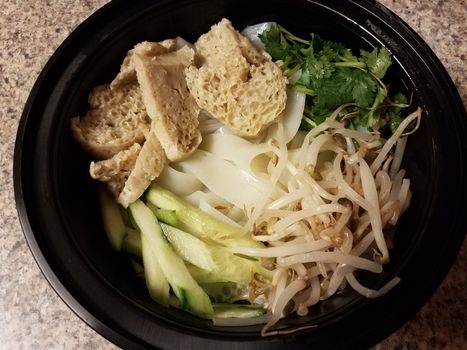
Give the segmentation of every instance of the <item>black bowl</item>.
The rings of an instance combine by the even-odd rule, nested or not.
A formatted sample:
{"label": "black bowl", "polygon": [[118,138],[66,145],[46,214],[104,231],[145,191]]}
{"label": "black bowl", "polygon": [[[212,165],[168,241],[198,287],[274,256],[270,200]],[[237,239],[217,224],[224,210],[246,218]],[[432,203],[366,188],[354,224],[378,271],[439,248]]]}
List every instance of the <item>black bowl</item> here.
{"label": "black bowl", "polygon": [[[426,302],[441,282],[455,258],[465,235],[467,205],[466,174],[466,114],[458,94],[446,71],[430,49],[405,23],[385,8],[370,1],[312,0],[217,1],[199,0],[165,1],[140,0],[135,2],[115,1],[102,8],[76,29],[54,54],[40,75],[29,97],[20,123],[15,150],[14,179],[18,211],[26,238],[40,268],[59,295],[83,320],[108,339],[125,348],[220,348],[278,348],[282,347],[351,348],[369,346],[381,340],[400,326]],[[403,166],[412,180],[414,194],[412,204],[397,228],[392,261],[379,277],[364,276],[365,284],[376,289],[397,274],[403,281],[386,296],[370,301],[349,290],[314,307],[308,317],[289,317],[281,322],[281,326],[312,325],[317,327],[290,335],[260,338],[259,326],[232,328],[219,327],[180,311],[161,307],[151,301],[145,287],[137,280],[126,257],[112,251],[106,239],[99,217],[95,184],[88,175],[89,158],[74,141],[69,129],[69,118],[87,111],[87,93],[93,86],[111,81],[128,49],[142,40],[156,41],[177,36],[193,41],[223,17],[229,18],[237,28],[264,21],[276,21],[297,34],[315,32],[327,38],[340,41],[357,49],[385,45],[394,54],[395,62],[388,77],[392,87],[414,93],[413,105],[425,109],[421,128],[410,138]]]}

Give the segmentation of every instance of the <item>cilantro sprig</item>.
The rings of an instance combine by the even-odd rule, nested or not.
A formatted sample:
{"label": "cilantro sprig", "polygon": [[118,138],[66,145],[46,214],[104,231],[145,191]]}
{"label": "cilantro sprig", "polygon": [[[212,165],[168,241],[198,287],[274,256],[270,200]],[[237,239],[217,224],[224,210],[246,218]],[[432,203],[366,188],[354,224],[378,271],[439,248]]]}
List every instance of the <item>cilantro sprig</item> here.
{"label": "cilantro sprig", "polygon": [[358,55],[340,43],[325,40],[312,32],[309,39],[304,39],[296,36],[277,24],[272,24],[270,29],[259,35],[267,51],[275,61],[279,61],[284,73],[288,78],[295,77],[291,84],[292,88],[307,95],[307,102],[302,122],[302,128],[310,129],[324,121],[335,109],[344,104],[349,104],[341,112],[338,117],[342,118],[347,115],[351,127],[363,127],[369,130],[378,130],[385,126],[390,131],[395,130],[402,119],[400,114],[401,108],[407,106],[407,98],[401,93],[396,94],[391,100],[388,95],[388,89],[382,80],[392,63],[390,52],[385,48],[375,48],[371,51],[360,50]]}

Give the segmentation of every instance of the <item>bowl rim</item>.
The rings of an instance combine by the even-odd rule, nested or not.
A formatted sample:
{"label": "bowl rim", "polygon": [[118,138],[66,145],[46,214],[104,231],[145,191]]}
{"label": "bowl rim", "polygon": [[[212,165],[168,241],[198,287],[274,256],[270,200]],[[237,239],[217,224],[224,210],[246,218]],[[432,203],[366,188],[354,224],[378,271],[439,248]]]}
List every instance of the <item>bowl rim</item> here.
{"label": "bowl rim", "polygon": [[[25,138],[29,120],[41,88],[58,59],[71,46],[77,38],[84,35],[92,26],[98,26],[102,18],[116,16],[130,5],[123,0],[116,0],[105,5],[95,12],[77,27],[56,50],[42,70],[33,87],[24,108],[19,124],[15,143],[13,172],[15,197],[18,214],[24,235],[36,262],[49,283],[59,296],[73,311],[77,315],[92,328],[109,340],[125,348],[139,348],[143,349],[151,345],[145,343],[139,339],[135,339],[123,330],[115,330],[112,323],[99,317],[87,310],[77,298],[66,288],[49,263],[47,257],[41,249],[36,239],[33,227],[37,224],[32,221],[28,211],[27,196],[23,190],[23,181],[26,181],[23,172],[23,144],[28,141]],[[398,17],[384,6],[368,0],[349,0],[348,3],[370,13],[375,13],[394,28],[398,28],[401,36],[412,43],[431,65],[437,68],[435,72],[446,88],[445,94],[451,100],[459,118],[460,132],[467,130],[466,124],[467,116],[458,92],[445,69],[434,53],[417,33]],[[405,320],[391,320],[385,330],[373,330],[370,334],[368,339],[363,339],[363,336],[357,336],[356,341],[360,344],[370,345],[393,332],[399,327],[429,299],[439,285],[454,261],[464,239],[467,228],[467,222],[466,218],[460,218],[456,225],[458,234],[451,236],[450,256],[443,260],[436,273],[435,283],[425,290],[424,296],[404,312]],[[466,156],[467,144],[465,140],[461,148],[465,152],[460,156],[463,161],[461,168],[462,174],[467,174]],[[168,336],[177,336],[178,333],[165,327],[163,331]],[[192,341],[196,343],[200,339],[195,335],[184,334]],[[266,342],[261,339],[261,344],[271,347],[279,345]],[[307,2],[324,5],[326,1],[316,0]],[[460,208],[467,208],[467,199],[460,203]],[[219,340],[224,347],[228,344],[233,345],[236,343],[227,343]],[[460,192],[467,193],[465,184]],[[214,339],[201,338],[216,343]],[[253,341],[256,349],[260,344]],[[161,1],[161,3],[169,3],[172,1]],[[207,343],[203,341],[202,342],[204,347]]]}

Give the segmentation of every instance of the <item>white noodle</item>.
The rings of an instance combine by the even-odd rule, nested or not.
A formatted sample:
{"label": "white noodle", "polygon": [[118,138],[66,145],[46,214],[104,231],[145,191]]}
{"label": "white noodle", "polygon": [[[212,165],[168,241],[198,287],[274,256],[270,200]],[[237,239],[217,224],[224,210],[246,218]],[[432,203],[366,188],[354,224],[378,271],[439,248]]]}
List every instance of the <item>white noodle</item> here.
{"label": "white noodle", "polygon": [[273,231],[280,231],[291,225],[296,222],[315,215],[333,212],[342,212],[346,209],[342,205],[336,204],[324,204],[319,206],[314,209],[308,209],[302,210],[295,212],[284,218],[278,221],[272,228]]}
{"label": "white noodle", "polygon": [[403,137],[402,137],[397,140],[396,147],[394,152],[393,159],[391,165],[389,174],[390,176],[394,176],[399,170],[402,160],[406,145],[407,141],[407,136]]}
{"label": "white noodle", "polygon": [[356,279],[353,273],[350,273],[345,276],[347,280],[354,290],[355,289],[358,293],[368,298],[374,298],[379,297],[385,294],[399,283],[400,279],[396,277],[392,279],[385,285],[381,289],[377,290],[369,289],[360,284]]}
{"label": "white noodle", "polygon": [[302,222],[297,222],[281,232],[277,232],[273,234],[257,235],[253,236],[253,240],[254,239],[259,241],[268,242],[273,245],[280,242],[279,246],[286,242],[278,241],[287,236],[296,236],[309,235],[310,231],[308,227]]}
{"label": "white noodle", "polygon": [[356,151],[355,146],[352,139],[349,137],[345,137],[346,144],[347,148],[347,153],[352,154],[354,154]]}
{"label": "white noodle", "polygon": [[398,205],[397,208],[389,220],[390,225],[395,225],[397,222],[401,213],[402,213],[402,210],[405,206],[409,192],[410,180],[406,179],[403,179],[400,188],[399,192],[397,196],[397,201]]}
{"label": "white noodle", "polygon": [[[272,304],[271,305],[271,310],[275,310],[274,309],[278,301],[281,294],[286,287],[287,283],[288,275],[288,270],[286,269],[279,269],[277,275],[277,282],[275,288],[275,293]],[[273,279],[272,285],[274,285],[274,281]]]}
{"label": "white noodle", "polygon": [[291,282],[277,298],[272,309],[272,317],[268,322],[263,328],[261,332],[263,336],[267,335],[267,330],[279,320],[282,314],[283,310],[287,304],[295,295],[307,285],[304,280],[299,279]]}
{"label": "white noodle", "polygon": [[[343,241],[338,247],[341,252],[345,254],[349,254],[353,246],[353,237],[352,233],[348,228],[347,226],[344,226],[342,230],[342,235],[344,236]],[[350,217],[350,209],[349,211],[349,219]],[[347,221],[347,218],[343,219]]]}
{"label": "white noodle", "polygon": [[387,224],[391,219],[391,218],[395,216],[397,217],[400,215],[397,213],[402,212],[400,207],[402,207],[399,201],[397,200],[395,201],[388,201],[381,209],[381,213],[383,226]]}
{"label": "white noodle", "polygon": [[286,144],[284,138],[283,125],[279,122],[277,135],[278,137],[279,149],[272,147],[272,149],[279,158],[278,162],[273,171],[270,178],[270,189],[268,194],[259,199],[257,203],[253,207],[253,211],[247,222],[242,229],[243,234],[244,233],[248,232],[261,214],[261,212],[266,205],[273,192],[276,185],[282,173],[286,167],[288,156]]}
{"label": "white noodle", "polygon": [[378,169],[384,161],[388,153],[392,148],[396,142],[400,137],[404,131],[410,124],[414,119],[420,119],[421,115],[421,109],[418,107],[416,111],[411,114],[404,119],[394,133],[385,143],[377,157],[372,164],[370,168],[371,168],[372,174],[375,174]]}
{"label": "white noodle", "polygon": [[[254,140],[247,141],[220,128],[213,134],[205,135],[200,149],[194,155],[212,155],[231,183],[241,183],[236,177],[244,176],[248,193],[237,195],[237,185],[226,191],[217,190],[216,183],[201,161],[189,170],[190,160],[180,162],[181,168],[193,172],[197,183],[202,182],[214,192],[197,191],[187,198],[197,202],[198,206],[220,220],[236,226],[243,222],[242,232],[251,234],[252,239],[266,243],[264,247],[227,247],[227,251],[247,257],[273,259],[273,278],[262,294],[269,313],[253,319],[214,319],[216,325],[247,325],[268,321],[262,330],[262,336],[290,332],[295,330],[268,330],[291,310],[287,305],[293,306],[292,311],[301,316],[308,314],[310,306],[331,297],[348,284],[360,294],[372,298],[385,294],[399,282],[395,277],[379,290],[368,289],[359,283],[354,275],[359,269],[381,274],[383,264],[389,260],[389,253],[383,232],[386,224],[395,224],[411,200],[410,182],[401,166],[407,140],[403,133],[416,118],[418,127],[421,116],[420,108],[404,119],[396,131],[388,140],[384,140],[379,133],[345,128],[344,122],[335,120],[348,104],[339,107],[321,124],[289,142],[300,118],[289,121],[281,119]],[[213,132],[217,122],[204,115],[199,121],[203,132]],[[223,210],[217,210],[216,205],[221,205]],[[373,158],[371,165],[366,162]]]}
{"label": "white noodle", "polygon": [[376,243],[379,249],[382,254],[382,261],[386,263],[389,259],[389,254],[385,239],[383,233],[382,228],[383,230],[382,224],[378,196],[374,179],[371,173],[370,167],[368,165],[365,160],[360,160],[360,171],[364,195],[366,200],[372,205],[368,210],[369,217]]}
{"label": "white noodle", "polygon": [[307,276],[310,279],[314,277],[321,275],[321,269],[317,266],[316,265],[308,269]]}
{"label": "white noodle", "polygon": [[335,294],[345,277],[346,276],[338,272],[346,265],[345,265],[340,263],[334,271],[329,282],[329,284],[325,291],[321,297],[321,301],[327,299],[331,297]]}
{"label": "white noodle", "polygon": [[303,141],[302,145],[299,150],[296,159],[296,168],[300,170],[304,170],[306,163],[306,159],[308,147],[310,143],[310,139],[312,138],[311,133],[310,131],[305,137]]}
{"label": "white noodle", "polygon": [[387,201],[388,200],[391,188],[391,180],[389,176],[385,171],[381,170],[376,173],[376,175],[375,180],[379,189],[379,199],[380,205],[384,205]]}
{"label": "white noodle", "polygon": [[355,256],[359,256],[368,250],[369,246],[371,245],[374,240],[374,236],[372,232],[369,232],[362,240],[353,247],[350,253],[350,254]]}
{"label": "white noodle", "polygon": [[[355,105],[352,103],[348,103],[340,106],[334,111],[326,121],[327,123],[331,123],[334,122],[335,119],[342,110],[350,106]],[[339,127],[343,127],[343,124],[338,123],[337,126],[332,126],[336,128]],[[335,123],[337,123],[336,121]]]}
{"label": "white noodle", "polygon": [[307,163],[312,165],[314,167],[316,166],[317,162],[318,155],[322,147],[328,142],[332,141],[332,136],[329,134],[321,134],[313,140],[313,141],[308,148],[307,153]]}
{"label": "white noodle", "polygon": [[392,182],[392,186],[391,191],[389,196],[389,200],[394,200],[398,199],[400,191],[401,185],[402,187],[402,182],[404,178],[405,172],[406,171],[402,169],[393,177]]}
{"label": "white noodle", "polygon": [[285,257],[278,258],[277,261],[278,265],[282,267],[286,267],[298,263],[321,262],[334,262],[346,264],[361,269],[370,271],[376,273],[382,272],[382,265],[376,262],[363,258],[355,256],[343,254],[340,252],[335,251],[333,252],[328,252],[317,251],[313,252]]}
{"label": "white noodle", "polygon": [[357,139],[360,141],[366,141],[368,142],[377,140],[379,138],[379,134],[367,132],[362,132],[354,130],[343,128],[338,128],[340,129],[336,129],[331,133],[335,134],[339,134],[345,137],[347,137]]}
{"label": "white noodle", "polygon": [[200,119],[199,127],[200,133],[205,134],[212,133],[218,130],[223,124],[216,119],[210,119],[204,118],[206,119]]}
{"label": "white noodle", "polygon": [[263,257],[279,257],[298,254],[304,253],[312,251],[319,250],[330,247],[332,245],[329,241],[323,240],[318,240],[296,245],[290,245],[290,244],[278,247],[266,248],[240,247],[230,247],[226,249],[234,253],[250,256]]}
{"label": "white noodle", "polygon": [[343,178],[342,172],[340,168],[340,164],[342,160],[342,154],[338,154],[334,161],[334,171],[338,187],[343,193],[349,199],[353,202],[355,202],[361,207],[367,211],[371,206],[371,204],[352,189],[348,184]]}
{"label": "white noodle", "polygon": [[309,295],[308,298],[298,305],[297,312],[300,316],[305,316],[308,312],[308,307],[314,305],[319,302],[320,298],[321,289],[320,287],[319,278],[316,276],[312,278],[311,277],[310,286],[307,291]]}
{"label": "white noodle", "polygon": [[301,279],[305,278],[307,274],[307,270],[305,266],[302,264],[295,264],[290,267],[290,268],[294,270]]}
{"label": "white noodle", "polygon": [[336,201],[339,197],[331,194],[320,186],[315,179],[303,171],[299,171],[296,176],[296,179],[299,184],[304,185],[304,184],[309,186],[306,187],[310,187],[317,194],[325,199],[332,201]]}
{"label": "white noodle", "polygon": [[220,221],[221,221],[232,226],[240,228],[241,226],[236,222],[225,215],[218,210],[214,208],[205,201],[201,200],[199,204],[199,208],[212,216]]}
{"label": "white noodle", "polygon": [[316,127],[312,129],[309,133],[310,137],[313,138],[320,134],[321,133],[326,130],[330,127],[330,125],[329,121],[325,121]]}
{"label": "white noodle", "polygon": [[[332,240],[333,237],[341,232],[344,228],[351,216],[351,212],[350,208],[346,208],[346,209],[339,218],[336,222],[334,226],[326,229],[320,232],[320,237],[324,239]],[[348,245],[350,239],[350,248],[352,243],[351,239],[347,234],[347,230],[345,230],[345,235],[349,238],[345,241],[345,245]],[[340,247],[341,251],[343,251],[342,247]]]}
{"label": "white noodle", "polygon": [[304,193],[301,191],[297,190],[297,191],[292,192],[285,195],[272,202],[267,205],[266,209],[278,209],[283,208],[283,207],[295,202],[302,198]]}

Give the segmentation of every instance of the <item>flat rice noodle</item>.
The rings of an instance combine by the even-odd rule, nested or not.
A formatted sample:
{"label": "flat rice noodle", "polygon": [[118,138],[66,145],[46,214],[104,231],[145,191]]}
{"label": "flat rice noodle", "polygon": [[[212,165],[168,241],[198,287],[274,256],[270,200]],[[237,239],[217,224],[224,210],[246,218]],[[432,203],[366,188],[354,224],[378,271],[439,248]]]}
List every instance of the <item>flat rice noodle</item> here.
{"label": "flat rice noodle", "polygon": [[268,181],[264,181],[243,169],[226,160],[211,153],[198,149],[189,158],[177,163],[183,170],[191,173],[197,177],[207,188],[225,200],[240,208],[249,207],[270,192]]}
{"label": "flat rice noodle", "polygon": [[202,207],[202,202],[206,203],[215,210],[217,210],[216,207],[223,207],[227,208],[227,213],[220,213],[226,216],[232,220],[238,225],[245,221],[245,214],[243,210],[233,205],[212,192],[197,191],[183,198],[194,206],[198,207]]}
{"label": "flat rice noodle", "polygon": [[218,220],[235,227],[241,227],[238,223],[231,219],[227,216],[203,200],[201,200],[199,206],[199,208],[210,215]]}
{"label": "flat rice noodle", "polygon": [[297,150],[301,148],[306,136],[308,133],[307,131],[303,130],[298,130],[294,137],[290,142],[288,145],[289,149],[289,152]]}
{"label": "flat rice noodle", "polygon": [[166,166],[160,175],[160,176],[154,181],[162,187],[178,195],[179,196],[184,197],[201,189],[205,186],[193,174],[186,172],[182,172],[175,169],[169,165],[170,166]]}
{"label": "flat rice noodle", "polygon": [[[276,185],[278,182],[283,172],[286,168],[288,160],[288,153],[286,143],[284,137],[284,132],[282,124],[278,124],[277,127],[278,131],[276,140],[278,144],[278,147],[271,142],[269,145],[270,148],[278,158],[278,160],[270,174],[269,181],[269,189],[265,196],[261,198],[253,205],[253,209],[249,217],[247,222],[244,226],[242,231],[246,232],[250,230],[258,219],[267,203],[275,194]],[[269,164],[273,164],[270,161]]]}
{"label": "flat rice noodle", "polygon": [[205,192],[201,190],[199,190],[187,196],[184,199],[194,206],[199,207],[201,201],[204,201],[208,203],[212,206],[215,206],[222,205],[226,206],[233,205],[212,192]]}
{"label": "flat rice noodle", "polygon": [[[305,106],[306,96],[304,93],[297,92],[287,87],[287,100],[285,108],[278,122],[282,124],[283,128],[283,138],[285,143],[288,143],[294,138],[298,131],[301,123]],[[268,133],[268,139],[278,139],[278,131],[277,124],[270,126]]]}
{"label": "flat rice noodle", "polygon": [[260,41],[259,35],[265,31],[269,30],[271,26],[274,22],[262,22],[264,23],[260,23],[253,25],[245,27],[241,32],[242,35],[249,39],[254,46],[258,49],[261,50],[265,50],[265,47],[261,40]]}
{"label": "flat rice noodle", "polygon": [[265,173],[269,158],[264,154],[270,152],[270,147],[264,143],[254,144],[236,135],[230,134],[212,133],[214,134],[205,135],[199,149],[209,152],[223,159],[234,163],[242,169],[254,174]]}
{"label": "flat rice noodle", "polygon": [[218,121],[218,120],[210,118],[206,118],[204,119],[200,119],[199,122],[199,129],[202,134],[209,134],[215,132],[217,132],[222,126],[223,128],[223,124]]}

